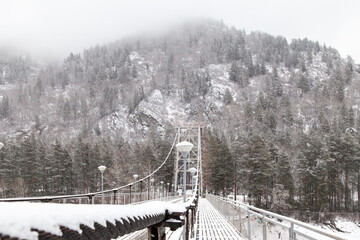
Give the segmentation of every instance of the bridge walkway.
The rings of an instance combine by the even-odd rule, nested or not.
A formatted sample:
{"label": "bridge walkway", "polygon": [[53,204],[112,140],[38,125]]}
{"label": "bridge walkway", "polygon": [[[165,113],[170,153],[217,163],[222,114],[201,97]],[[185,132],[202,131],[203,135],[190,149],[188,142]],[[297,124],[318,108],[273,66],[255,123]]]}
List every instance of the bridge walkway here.
{"label": "bridge walkway", "polygon": [[243,240],[244,238],[240,236],[239,232],[221,215],[219,211],[217,211],[207,199],[201,198],[199,200],[198,214],[197,221],[198,221],[196,225],[197,229],[195,229],[196,235],[196,240]]}

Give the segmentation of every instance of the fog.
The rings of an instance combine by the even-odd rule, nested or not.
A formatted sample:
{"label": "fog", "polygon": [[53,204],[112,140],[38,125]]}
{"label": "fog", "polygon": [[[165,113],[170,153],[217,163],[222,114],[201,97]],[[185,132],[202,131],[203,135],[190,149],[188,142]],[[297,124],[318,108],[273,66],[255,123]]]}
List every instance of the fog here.
{"label": "fog", "polygon": [[228,25],[243,29],[247,32],[260,31],[272,34],[285,36],[289,41],[294,38],[308,38],[338,49],[343,57],[350,55],[360,64],[360,34],[357,30],[357,26],[360,21],[360,16],[357,12],[360,7],[360,1],[345,0],[341,1],[333,0],[300,0],[296,1],[288,0],[199,0],[195,1],[181,0],[75,0],[50,1],[46,0],[2,0],[0,11],[0,48],[20,49],[34,57],[43,60],[60,60],[65,57],[71,52],[77,53],[88,47],[113,41],[129,35],[163,31],[170,27],[195,18],[212,18],[218,20],[222,19]]}

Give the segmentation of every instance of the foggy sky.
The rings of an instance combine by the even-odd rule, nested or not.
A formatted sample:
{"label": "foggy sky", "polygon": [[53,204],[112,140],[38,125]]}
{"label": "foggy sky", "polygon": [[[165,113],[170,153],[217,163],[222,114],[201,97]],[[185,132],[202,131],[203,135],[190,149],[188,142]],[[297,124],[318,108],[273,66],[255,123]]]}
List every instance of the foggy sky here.
{"label": "foggy sky", "polygon": [[360,23],[360,1],[354,0],[228,0],[55,0],[0,0],[0,48],[5,47],[19,48],[33,56],[45,60],[56,58],[60,60],[72,52],[76,53],[97,44],[102,44],[113,41],[125,36],[163,30],[177,24],[198,17],[212,18],[216,20],[222,19],[226,24],[244,30],[248,33],[252,31],[260,31],[272,34],[285,36],[289,42],[294,38],[307,38],[336,48],[344,58],[350,54],[356,62],[360,64],[360,33],[357,28]]}

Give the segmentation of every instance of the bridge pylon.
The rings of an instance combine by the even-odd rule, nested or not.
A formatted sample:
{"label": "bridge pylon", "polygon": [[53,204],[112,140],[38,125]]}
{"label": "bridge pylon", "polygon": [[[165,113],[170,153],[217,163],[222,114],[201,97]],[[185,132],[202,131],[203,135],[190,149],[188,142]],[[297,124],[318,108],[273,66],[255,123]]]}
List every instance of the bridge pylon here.
{"label": "bridge pylon", "polygon": [[[186,168],[187,170],[193,167],[195,168],[199,168],[198,171],[200,179],[200,190],[202,191],[202,158],[202,138],[203,126],[199,125],[189,125],[187,126],[183,126],[177,127],[178,135],[178,140],[177,138],[178,143],[185,141],[191,142],[194,145],[187,158],[187,164]],[[184,180],[178,181],[183,178],[184,161],[180,153],[176,148],[176,154],[174,168],[174,176],[175,192],[180,188],[185,188],[179,184]],[[187,181],[187,189],[191,189],[191,174],[188,172],[186,177]]]}

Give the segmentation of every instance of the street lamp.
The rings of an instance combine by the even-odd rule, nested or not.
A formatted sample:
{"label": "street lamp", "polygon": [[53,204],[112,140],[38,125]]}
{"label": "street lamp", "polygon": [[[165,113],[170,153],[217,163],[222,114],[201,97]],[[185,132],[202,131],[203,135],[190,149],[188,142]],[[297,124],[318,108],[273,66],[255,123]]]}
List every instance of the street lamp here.
{"label": "street lamp", "polygon": [[154,178],[151,178],[150,181],[152,185],[153,193],[153,200],[155,197],[155,192],[153,182],[154,184]]}
{"label": "street lamp", "polygon": [[[161,182],[162,193],[162,197],[164,197],[164,188],[163,183],[165,182],[161,181],[160,184]],[[160,196],[160,198],[161,198],[161,197]]]}
{"label": "street lamp", "polygon": [[170,183],[167,183],[167,198],[169,195],[169,187]]}
{"label": "street lamp", "polygon": [[192,181],[192,186],[191,184],[192,187],[192,191],[193,189],[193,181],[194,175],[197,171],[197,169],[193,167],[189,169],[190,174],[191,172],[192,179],[191,177]]}
{"label": "street lamp", "polygon": [[178,143],[176,146],[179,152],[181,152],[182,155],[184,160],[183,171],[184,171],[183,178],[183,201],[186,202],[186,164],[187,156],[190,151],[193,147],[193,144],[187,141],[185,141]]}
{"label": "street lamp", "polygon": [[135,180],[134,187],[134,195],[135,201],[133,202],[136,202],[136,181],[138,177],[138,174],[134,174],[133,176]]}
{"label": "street lamp", "polygon": [[102,165],[103,166],[99,166],[98,169],[100,170],[101,174],[101,185],[102,199],[102,204],[104,204],[104,200],[103,187],[103,172],[105,171],[106,167]]}

